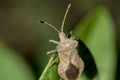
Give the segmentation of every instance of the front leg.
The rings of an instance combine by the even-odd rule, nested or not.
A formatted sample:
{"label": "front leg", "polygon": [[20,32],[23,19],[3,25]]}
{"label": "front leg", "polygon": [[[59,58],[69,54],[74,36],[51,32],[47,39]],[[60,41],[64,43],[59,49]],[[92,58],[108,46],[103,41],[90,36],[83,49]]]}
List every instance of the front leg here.
{"label": "front leg", "polygon": [[54,40],[49,40],[49,42],[51,42],[55,44],[59,44],[59,42]]}
{"label": "front leg", "polygon": [[57,52],[56,48],[55,50],[48,51],[47,54],[49,55],[53,53]]}

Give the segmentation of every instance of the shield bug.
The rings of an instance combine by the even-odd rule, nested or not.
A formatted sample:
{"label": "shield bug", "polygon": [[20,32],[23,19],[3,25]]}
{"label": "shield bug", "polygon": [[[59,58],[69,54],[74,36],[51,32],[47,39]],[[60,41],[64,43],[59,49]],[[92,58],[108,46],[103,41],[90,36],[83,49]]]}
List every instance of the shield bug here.
{"label": "shield bug", "polygon": [[82,73],[84,68],[84,64],[83,60],[79,57],[77,50],[78,45],[78,41],[76,40],[71,39],[67,37],[65,33],[63,31],[65,20],[71,5],[71,3],[70,3],[67,8],[63,19],[61,27],[61,31],[60,31],[55,27],[51,24],[45,21],[39,21],[42,23],[46,24],[54,29],[59,35],[60,41],[50,40],[49,41],[55,44],[57,44],[56,48],[54,49],[56,50],[52,50],[47,53],[48,54],[55,53],[53,52],[58,52],[58,56],[60,60],[58,67],[58,72],[59,76],[65,80],[77,80],[77,79],[81,74]]}

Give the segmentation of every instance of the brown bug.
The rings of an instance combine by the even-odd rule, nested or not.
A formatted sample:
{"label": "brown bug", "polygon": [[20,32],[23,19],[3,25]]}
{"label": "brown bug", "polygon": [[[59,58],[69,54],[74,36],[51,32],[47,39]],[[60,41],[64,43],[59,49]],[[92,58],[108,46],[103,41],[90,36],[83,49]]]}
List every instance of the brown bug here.
{"label": "brown bug", "polygon": [[58,67],[58,73],[62,79],[63,78],[65,80],[77,80],[77,79],[81,74],[83,71],[84,67],[84,63],[83,61],[79,56],[77,51],[78,41],[67,38],[66,34],[63,32],[63,29],[66,17],[71,5],[71,3],[70,3],[67,8],[63,19],[61,27],[61,31],[60,31],[55,27],[49,23],[45,21],[40,21],[40,22],[48,25],[54,29],[54,30],[58,32],[60,40],[61,41],[49,40],[49,41],[55,44],[57,44],[56,49],[54,50],[49,51],[47,54],[50,54],[54,52],[58,52],[58,56],[60,60]]}

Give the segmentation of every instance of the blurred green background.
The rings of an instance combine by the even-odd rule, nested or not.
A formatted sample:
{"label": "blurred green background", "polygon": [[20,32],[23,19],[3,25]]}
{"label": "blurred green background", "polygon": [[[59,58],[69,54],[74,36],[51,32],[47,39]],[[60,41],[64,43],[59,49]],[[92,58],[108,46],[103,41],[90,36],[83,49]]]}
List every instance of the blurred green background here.
{"label": "blurred green background", "polygon": [[[115,45],[117,53],[117,60],[116,75],[115,73],[116,80],[120,80],[120,68],[119,70],[120,64],[120,35],[120,6],[120,1],[118,0],[0,0],[0,80],[38,80],[50,57],[50,56],[46,55],[46,52],[55,48],[56,45],[53,44],[48,42],[49,39],[52,39],[59,40],[58,36],[56,32],[46,25],[38,23],[39,20],[44,20],[50,22],[50,23],[55,25],[59,29],[67,6],[70,1],[72,4],[66,21],[64,30],[67,34],[72,30],[85,18],[87,14],[97,7],[99,6],[103,6],[108,9],[110,15],[114,24],[114,28],[116,33],[116,35],[114,35],[116,42],[115,40]],[[101,34],[102,36],[102,31]]]}

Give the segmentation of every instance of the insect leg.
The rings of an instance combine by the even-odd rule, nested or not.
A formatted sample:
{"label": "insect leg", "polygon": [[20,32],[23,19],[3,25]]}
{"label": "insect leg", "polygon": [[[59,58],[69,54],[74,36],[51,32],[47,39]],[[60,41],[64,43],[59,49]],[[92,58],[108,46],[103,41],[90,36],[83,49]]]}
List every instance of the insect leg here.
{"label": "insect leg", "polygon": [[49,64],[49,68],[50,67],[57,61],[59,57],[58,56]]}
{"label": "insect leg", "polygon": [[49,42],[51,42],[55,44],[59,44],[59,42],[54,40],[49,40]]}
{"label": "insect leg", "polygon": [[56,48],[55,50],[48,51],[47,53],[48,55],[53,53],[58,51],[56,50]]}

